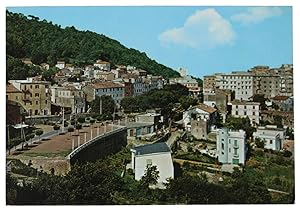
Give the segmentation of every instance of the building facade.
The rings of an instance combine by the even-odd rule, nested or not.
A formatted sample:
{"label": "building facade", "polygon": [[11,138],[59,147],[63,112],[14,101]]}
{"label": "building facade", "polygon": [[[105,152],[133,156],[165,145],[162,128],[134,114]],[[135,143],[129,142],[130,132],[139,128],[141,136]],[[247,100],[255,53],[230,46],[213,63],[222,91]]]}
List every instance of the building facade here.
{"label": "building facade", "polygon": [[51,89],[51,101],[56,105],[66,108],[70,108],[72,113],[76,114],[85,112],[86,108],[85,101],[85,96],[83,91],[77,89],[73,86],[62,86],[64,87],[56,86],[52,86]]}
{"label": "building facade", "polygon": [[158,171],[159,171],[158,186],[163,187],[163,183],[166,183],[168,178],[173,179],[174,177],[174,169],[171,155],[171,151],[167,144],[163,142],[159,143],[151,144],[135,147],[131,149],[132,155],[132,168],[135,175],[135,180],[140,180],[146,171],[148,166],[156,166]]}
{"label": "building facade", "polygon": [[244,130],[234,131],[228,130],[227,128],[217,129],[217,149],[218,161],[224,164],[240,164],[244,165],[245,163],[247,150],[246,143],[246,134]]}
{"label": "building facade", "polygon": [[254,93],[253,86],[253,77],[251,73],[247,72],[233,72],[230,74],[217,74],[216,77],[216,88],[222,89],[224,90],[228,89],[234,92],[235,99],[240,100],[247,100],[251,97],[252,97]]}
{"label": "building facade", "polygon": [[92,101],[98,96],[100,97],[103,96],[111,96],[112,98],[115,102],[118,108],[119,107],[120,107],[121,100],[124,98],[125,94],[125,86],[121,84],[117,83],[109,82],[100,82],[98,83],[90,84],[83,88],[83,89],[87,96],[87,101],[91,102]]}
{"label": "building facade", "polygon": [[276,128],[258,127],[256,132],[253,133],[253,138],[257,138],[261,139],[264,143],[264,148],[266,149],[270,149],[278,151],[282,148],[282,144],[281,137],[280,135],[281,131],[280,129],[277,130]]}
{"label": "building facade", "polygon": [[252,126],[256,126],[259,125],[260,121],[260,103],[258,102],[254,102],[238,101],[236,100],[231,102],[232,107],[231,114],[233,117],[242,118],[248,117]]}
{"label": "building facade", "polygon": [[23,93],[23,100],[24,104],[23,105],[25,109],[29,116],[40,115],[51,115],[51,94],[50,87],[51,83],[46,81],[35,80],[34,78],[27,78],[27,80],[11,80],[9,81],[12,85]]}

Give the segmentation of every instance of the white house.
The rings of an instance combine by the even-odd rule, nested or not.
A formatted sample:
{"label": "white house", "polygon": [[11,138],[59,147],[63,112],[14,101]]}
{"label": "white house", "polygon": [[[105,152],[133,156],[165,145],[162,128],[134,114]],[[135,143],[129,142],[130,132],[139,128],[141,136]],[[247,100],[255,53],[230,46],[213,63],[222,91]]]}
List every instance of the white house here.
{"label": "white house", "polygon": [[258,102],[249,102],[235,100],[228,104],[232,104],[232,109],[231,114],[233,117],[237,117],[242,118],[249,117],[251,125],[258,125],[260,122],[260,103]]}
{"label": "white house", "polygon": [[106,61],[98,60],[97,60],[95,64],[94,62],[94,66],[99,68],[101,70],[110,71],[110,63]]}
{"label": "white house", "polygon": [[147,166],[156,166],[159,173],[158,186],[163,186],[163,183],[167,182],[168,177],[169,178],[174,178],[174,169],[171,155],[171,151],[167,144],[164,142],[160,142],[162,143],[149,144],[141,146],[133,147],[135,148],[131,149],[132,155],[132,168],[135,175],[135,180],[140,180],[145,173]]}
{"label": "white house", "polygon": [[246,159],[246,155],[247,151],[245,139],[246,138],[246,134],[244,130],[234,131],[228,130],[227,128],[217,129],[217,149],[218,161],[224,164],[242,164],[244,165]]}
{"label": "white house", "polygon": [[266,125],[268,126],[264,127],[258,127],[256,132],[253,133],[253,137],[255,138],[259,138],[264,141],[264,148],[268,149],[277,150],[277,151],[281,149],[282,147],[282,140],[285,139],[285,129],[278,128]]}
{"label": "white house", "polygon": [[60,69],[66,68],[65,67],[65,62],[63,61],[57,61],[57,64],[54,66]]}
{"label": "white house", "polygon": [[217,116],[216,109],[207,105],[201,103],[197,105],[189,108],[188,110],[183,113],[183,123],[186,130],[189,131],[191,130],[191,121],[194,120],[203,120],[207,122],[209,128],[215,123],[216,117]]}

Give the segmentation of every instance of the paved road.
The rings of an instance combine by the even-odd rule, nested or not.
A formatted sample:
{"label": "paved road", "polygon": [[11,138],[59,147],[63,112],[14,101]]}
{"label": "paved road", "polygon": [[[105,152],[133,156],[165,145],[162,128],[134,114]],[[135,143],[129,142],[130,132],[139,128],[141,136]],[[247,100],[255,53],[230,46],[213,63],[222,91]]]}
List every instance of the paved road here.
{"label": "paved road", "polygon": [[[23,144],[24,147],[26,143],[27,145],[31,144],[36,141],[42,140],[44,138],[50,138],[62,132],[62,129],[60,129],[57,131],[53,130],[53,131],[48,132],[41,135],[40,138],[37,136],[35,136],[32,140],[26,141],[22,143],[21,143],[18,145],[11,148],[10,151],[11,152],[17,149],[21,149]],[[67,130],[65,127],[64,132],[67,132]],[[9,154],[9,150],[8,149],[6,153]]]}

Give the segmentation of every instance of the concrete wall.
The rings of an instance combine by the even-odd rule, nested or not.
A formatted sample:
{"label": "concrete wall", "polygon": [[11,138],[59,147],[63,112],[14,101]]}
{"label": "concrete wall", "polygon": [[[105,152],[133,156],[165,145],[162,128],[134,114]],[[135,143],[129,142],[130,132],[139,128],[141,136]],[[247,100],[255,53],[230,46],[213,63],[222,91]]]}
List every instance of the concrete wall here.
{"label": "concrete wall", "polygon": [[78,149],[77,152],[73,152],[77,150],[74,150],[69,156],[71,166],[72,164],[73,166],[76,162],[78,163],[82,163],[90,161],[95,161],[95,160],[103,158],[109,155],[117,152],[127,145],[127,129],[128,128],[124,127],[111,132],[106,133],[84,144],[86,145],[81,147],[83,148]]}
{"label": "concrete wall", "polygon": [[156,166],[158,171],[159,171],[159,176],[158,183],[166,182],[167,177],[168,178],[174,178],[174,169],[172,160],[171,153],[159,153],[155,154],[152,154],[139,156],[135,156],[134,170],[135,176],[135,180],[140,180],[141,178],[145,173],[147,166],[147,162],[151,162],[152,166]]}

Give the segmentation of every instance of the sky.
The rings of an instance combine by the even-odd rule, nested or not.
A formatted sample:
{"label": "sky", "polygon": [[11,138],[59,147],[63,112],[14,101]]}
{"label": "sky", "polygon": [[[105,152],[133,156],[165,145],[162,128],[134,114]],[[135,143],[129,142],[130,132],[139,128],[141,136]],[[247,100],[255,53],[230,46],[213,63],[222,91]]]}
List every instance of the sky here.
{"label": "sky", "polygon": [[9,11],[22,13],[26,15],[33,15],[64,27],[73,26],[79,30],[90,30],[117,40],[128,48],[134,48],[146,53],[150,57],[158,62],[176,70],[180,67],[186,68],[189,74],[197,77],[201,77],[215,73],[237,71],[245,71],[256,65],[266,65],[272,67],[278,67],[282,64],[292,64],[292,7],[249,7],[227,6],[223,7],[179,6],[144,6],[133,6],[113,7],[109,6],[95,7],[80,7],[7,7]]}

